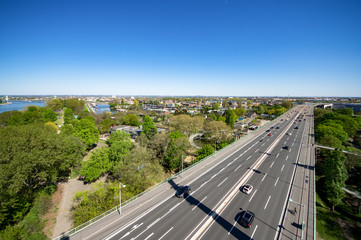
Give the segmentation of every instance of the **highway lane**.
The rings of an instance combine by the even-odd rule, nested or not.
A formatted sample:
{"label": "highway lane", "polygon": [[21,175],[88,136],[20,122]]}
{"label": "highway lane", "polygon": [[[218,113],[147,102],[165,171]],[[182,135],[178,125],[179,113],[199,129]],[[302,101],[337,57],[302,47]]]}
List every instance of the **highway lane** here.
{"label": "highway lane", "polygon": [[[285,135],[260,167],[257,169],[259,173],[252,176],[247,182],[254,186],[252,193],[247,195],[239,191],[232,201],[222,213],[221,216],[229,221],[233,221],[233,226],[229,229],[224,229],[217,224],[213,224],[202,237],[202,239],[250,239],[251,236],[255,239],[269,239],[274,236],[277,229],[278,221],[279,217],[283,211],[283,203],[286,197],[298,153],[295,148],[300,143],[302,136],[299,132],[303,131],[304,123],[299,129],[290,131],[293,135],[289,136]],[[255,212],[256,218],[250,229],[243,228],[237,222],[240,212],[248,210]],[[236,229],[248,236],[240,235],[242,236],[231,234]],[[281,149],[285,145],[289,145],[291,149],[287,150]],[[294,146],[291,146],[293,142]]]}
{"label": "highway lane", "polygon": [[[166,239],[178,237],[182,238],[186,237],[203,218],[212,211],[219,201],[234,185],[239,179],[251,166],[257,158],[261,156],[271,144],[273,139],[282,132],[284,125],[288,124],[288,121],[279,122],[280,129],[272,129],[273,136],[269,137],[264,133],[252,140],[245,146],[240,149],[226,159],[196,181],[190,184],[192,188],[192,193],[186,200],[177,198],[173,196],[166,201],[150,213],[140,219],[118,233],[112,235],[110,239],[158,239],[162,237]],[[169,187],[178,188],[176,183],[172,183]],[[261,136],[264,140],[262,142],[258,141]]]}

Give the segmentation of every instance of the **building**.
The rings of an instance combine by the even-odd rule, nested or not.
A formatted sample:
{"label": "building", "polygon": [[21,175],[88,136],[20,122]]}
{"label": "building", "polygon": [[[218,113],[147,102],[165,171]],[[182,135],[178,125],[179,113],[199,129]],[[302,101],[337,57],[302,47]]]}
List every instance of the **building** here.
{"label": "building", "polygon": [[348,108],[352,109],[355,113],[357,112],[361,112],[361,104],[359,103],[333,103],[332,109],[343,109]]}

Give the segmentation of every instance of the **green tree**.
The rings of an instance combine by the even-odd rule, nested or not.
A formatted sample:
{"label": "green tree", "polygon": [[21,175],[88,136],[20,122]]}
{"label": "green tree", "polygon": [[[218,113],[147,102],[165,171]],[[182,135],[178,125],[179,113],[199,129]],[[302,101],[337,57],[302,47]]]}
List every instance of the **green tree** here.
{"label": "green tree", "polygon": [[207,144],[202,147],[202,148],[197,151],[197,156],[196,161],[198,161],[214,153],[214,149],[211,145]]}
{"label": "green tree", "polygon": [[64,111],[64,124],[67,124],[71,122],[71,120],[75,119],[74,118],[73,110],[69,108],[66,108]]}
{"label": "green tree", "polygon": [[43,117],[45,122],[55,122],[57,120],[57,116],[53,109],[49,108],[45,109],[43,113]]}
{"label": "green tree", "polygon": [[345,196],[345,192],[342,188],[346,186],[345,183],[348,177],[347,170],[344,163],[346,159],[341,150],[337,150],[335,151],[331,151],[326,159],[325,166],[324,165],[325,171],[325,182],[326,196],[328,200],[332,206],[332,211],[334,211],[334,207],[340,204]]}
{"label": "green tree", "polygon": [[234,128],[234,124],[236,119],[236,117],[234,113],[231,109],[228,108],[225,115],[226,119],[226,124],[232,128]]}
{"label": "green tree", "polygon": [[206,122],[204,129],[204,135],[207,141],[212,143],[216,141],[218,142],[222,142],[229,141],[233,138],[233,132],[231,128],[223,122],[221,121],[208,121],[210,122]]}
{"label": "green tree", "polygon": [[124,123],[125,125],[138,126],[140,125],[138,118],[136,114],[130,114],[124,117]]}
{"label": "green tree", "polygon": [[106,119],[100,122],[100,131],[101,133],[105,133],[110,132],[110,129],[112,125],[115,125],[115,121],[109,118]]}
{"label": "green tree", "polygon": [[154,123],[153,122],[152,118],[150,116],[146,115],[143,119],[143,126],[142,124],[143,131],[148,138],[149,139],[154,136],[157,132],[157,129]]}
{"label": "green tree", "polygon": [[292,104],[291,101],[289,101],[283,100],[281,105],[285,108],[288,109],[292,108]]}
{"label": "green tree", "polygon": [[89,160],[82,162],[81,170],[79,171],[80,175],[84,176],[84,182],[86,183],[94,181],[98,179],[101,175],[110,171],[111,171],[114,165],[109,159],[109,153],[108,148],[104,148],[97,149],[93,151],[89,159]]}
{"label": "green tree", "polygon": [[63,104],[61,100],[59,99],[53,99],[47,102],[47,106],[54,110],[59,110],[63,108]]}
{"label": "green tree", "polygon": [[34,195],[37,190],[68,176],[70,172],[70,167],[78,164],[84,153],[82,144],[80,140],[74,137],[58,134],[53,130],[49,128],[44,128],[43,124],[31,124],[22,126],[13,126],[5,127],[0,129],[0,157],[1,161],[0,168],[0,227],[17,222],[22,218],[29,208]]}
{"label": "green tree", "polygon": [[234,114],[235,113],[237,117],[243,117],[245,115],[246,111],[245,109],[240,107],[241,108],[237,108],[234,110]]}
{"label": "green tree", "polygon": [[171,129],[172,130],[176,130],[182,133],[187,136],[188,136],[192,133],[198,132],[199,131],[203,128],[204,118],[199,116],[192,117],[187,115],[176,115],[178,116],[173,116],[169,121],[169,125]]}
{"label": "green tree", "polygon": [[256,113],[260,115],[265,113],[265,111],[266,111],[264,106],[260,105],[259,105],[256,112],[258,112]]}

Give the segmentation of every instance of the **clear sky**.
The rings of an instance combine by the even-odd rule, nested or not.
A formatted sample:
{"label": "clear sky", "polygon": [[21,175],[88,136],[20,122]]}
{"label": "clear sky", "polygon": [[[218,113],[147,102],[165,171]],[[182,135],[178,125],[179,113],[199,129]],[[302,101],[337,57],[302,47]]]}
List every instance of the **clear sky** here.
{"label": "clear sky", "polygon": [[193,95],[238,96],[361,96],[361,0],[168,0],[42,0],[0,0],[0,94],[9,95],[19,94],[70,95],[96,94],[125,95]]}

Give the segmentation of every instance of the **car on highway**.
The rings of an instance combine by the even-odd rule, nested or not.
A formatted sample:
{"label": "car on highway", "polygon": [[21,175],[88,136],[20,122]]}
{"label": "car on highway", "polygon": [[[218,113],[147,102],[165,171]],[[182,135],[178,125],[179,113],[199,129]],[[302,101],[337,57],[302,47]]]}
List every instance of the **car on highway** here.
{"label": "car on highway", "polygon": [[283,147],[283,149],[288,150],[289,148],[287,145]]}
{"label": "car on highway", "polygon": [[249,211],[245,211],[242,215],[240,219],[240,223],[243,227],[248,228],[250,227],[255,217],[255,214],[253,212]]}
{"label": "car on highway", "polygon": [[270,134],[269,132],[268,136],[272,136],[271,132]]}
{"label": "car on highway", "polygon": [[279,126],[277,126],[276,129],[279,129]]}
{"label": "car on highway", "polygon": [[293,134],[289,133],[287,133],[285,134],[291,136]]}
{"label": "car on highway", "polygon": [[179,198],[183,198],[182,197],[184,198],[188,196],[191,190],[192,189],[188,186],[184,186],[179,188],[178,189],[175,195]]}
{"label": "car on highway", "polygon": [[253,188],[253,186],[248,184],[244,185],[242,188],[242,192],[247,193],[245,194],[250,194],[252,192]]}
{"label": "car on highway", "polygon": [[297,125],[295,128],[295,129],[299,129]]}
{"label": "car on highway", "polygon": [[267,129],[266,132],[270,132],[270,129]]}

